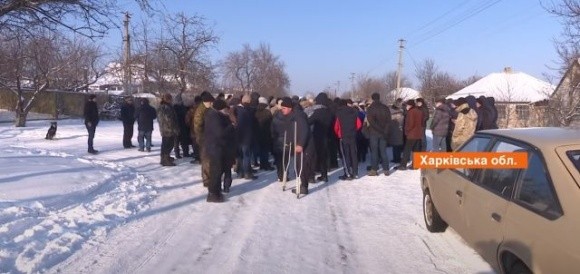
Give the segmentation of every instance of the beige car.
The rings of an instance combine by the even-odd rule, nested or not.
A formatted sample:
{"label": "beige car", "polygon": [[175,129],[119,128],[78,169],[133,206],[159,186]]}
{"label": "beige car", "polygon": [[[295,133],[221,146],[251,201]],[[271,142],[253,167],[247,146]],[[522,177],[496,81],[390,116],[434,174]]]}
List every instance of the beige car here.
{"label": "beige car", "polygon": [[423,191],[423,208],[426,227],[430,232],[443,232],[449,225],[496,270],[501,273],[580,273],[580,130],[557,128],[530,128],[520,129],[489,130],[478,132],[457,151],[466,152],[528,152],[528,169],[436,169],[422,170],[421,183]]}

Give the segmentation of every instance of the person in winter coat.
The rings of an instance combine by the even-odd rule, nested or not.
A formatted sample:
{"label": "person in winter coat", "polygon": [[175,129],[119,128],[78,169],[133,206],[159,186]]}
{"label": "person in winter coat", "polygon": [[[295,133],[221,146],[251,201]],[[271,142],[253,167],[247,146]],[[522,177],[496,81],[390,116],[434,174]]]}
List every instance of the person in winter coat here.
{"label": "person in winter coat", "polygon": [[282,165],[282,157],[284,157],[284,163],[288,163],[291,159],[286,155],[291,154],[296,155],[295,161],[298,169],[302,168],[302,172],[298,171],[301,180],[300,191],[301,194],[308,194],[308,183],[314,175],[312,167],[314,158],[315,150],[310,129],[308,125],[307,116],[304,112],[300,112],[296,109],[296,106],[289,97],[283,97],[281,104],[281,108],[275,117],[272,126],[272,136],[274,140],[274,144],[275,154],[277,158],[276,162],[278,170],[278,177],[281,182],[284,168]]}
{"label": "person in winter coat", "polygon": [[450,119],[449,122],[447,135],[445,139],[446,144],[447,152],[451,152],[453,151],[452,146],[452,137],[455,126],[455,122],[457,118],[457,112],[455,111],[456,107],[454,104],[454,100],[452,99],[446,99],[446,104],[449,110],[449,115]]}
{"label": "person in winter coat", "polygon": [[404,113],[402,107],[402,99],[398,98],[395,102],[390,108],[391,118],[392,118],[391,122],[389,126],[389,130],[388,145],[392,147],[393,158],[392,163],[400,163],[404,145],[404,134],[403,130],[404,122]]}
{"label": "person in winter coat", "polygon": [[195,112],[198,106],[202,104],[201,96],[194,96],[194,101],[192,106],[190,106],[187,112],[185,120],[186,120],[186,124],[189,129],[189,134],[192,147],[192,152],[191,154],[193,158],[190,162],[192,164],[196,164],[201,162],[200,155],[200,147],[196,140],[194,124],[195,124]]}
{"label": "person in winter coat", "polygon": [[[224,198],[221,192],[222,188],[221,184],[222,176],[228,169],[228,150],[230,145],[228,142],[233,134],[234,130],[233,126],[227,114],[227,105],[225,101],[218,99],[213,102],[213,106],[206,111],[204,117],[204,146],[206,150],[207,159],[210,163],[210,169],[207,202],[223,202]],[[224,192],[228,193],[231,185],[231,168],[229,180],[224,182]],[[226,173],[226,178],[228,177]]]}
{"label": "person in winter coat", "polygon": [[272,142],[270,131],[271,126],[273,117],[272,114],[268,108],[268,100],[264,97],[260,97],[258,105],[256,110],[255,117],[257,122],[258,132],[255,134],[256,136],[259,154],[260,168],[262,170],[271,171],[269,170],[274,170],[269,161],[269,157],[271,152]]}
{"label": "person in winter coat", "polygon": [[122,121],[124,130],[123,135],[123,147],[127,149],[130,148],[136,147],[133,145],[131,140],[133,136],[134,127],[135,119],[135,107],[133,102],[133,98],[129,97],[126,97],[120,111],[120,120]]}
{"label": "person in winter coat", "polygon": [[371,94],[372,104],[367,109],[367,114],[366,118],[369,129],[369,136],[371,156],[371,169],[368,173],[369,176],[377,176],[379,159],[381,161],[384,175],[389,176],[389,161],[386,148],[390,130],[390,126],[392,122],[391,115],[389,108],[380,101],[380,95],[376,93]]}
{"label": "person in winter coat", "polygon": [[179,129],[179,133],[176,137],[174,144],[174,152],[176,158],[182,158],[180,151],[180,147],[183,152],[183,157],[190,157],[189,146],[191,141],[190,134],[190,129],[186,122],[186,117],[188,109],[184,104],[181,94],[178,94],[175,98],[174,106],[173,107],[175,111],[176,115],[177,123]]}
{"label": "person in winter coat", "polygon": [[136,114],[136,116],[138,127],[138,138],[137,136],[139,146],[138,150],[142,152],[146,150],[147,152],[151,152],[151,147],[153,127],[153,120],[157,118],[156,110],[149,104],[149,100],[146,98],[142,98],[140,101],[140,106]]}
{"label": "person in winter coat", "polygon": [[429,108],[423,98],[417,98],[416,101],[416,107],[420,110],[422,111],[423,117],[422,125],[423,131],[423,135],[421,141],[421,147],[419,151],[427,151],[427,142],[426,135],[427,121],[428,121],[430,117]]}
{"label": "person in winter coat", "polygon": [[205,91],[201,93],[202,103],[197,107],[194,116],[194,130],[196,138],[197,143],[200,148],[200,157],[202,168],[202,177],[203,185],[207,187],[209,184],[210,162],[206,155],[206,149],[203,145],[204,141],[204,129],[205,113],[211,106],[215,99],[209,92]]}
{"label": "person in winter coat", "polygon": [[452,149],[456,150],[475,133],[476,126],[477,122],[477,115],[475,111],[471,108],[469,106],[465,98],[459,98],[453,103],[457,106],[456,111],[459,114],[455,122],[455,126],[452,137]]}
{"label": "person in winter coat", "polygon": [[315,169],[319,170],[321,175],[315,180],[320,181],[328,182],[328,133],[331,129],[333,120],[331,111],[329,108],[330,100],[325,92],[321,92],[314,98],[315,105],[304,110],[308,118],[308,122],[312,129],[315,151],[316,149],[316,162]]}
{"label": "person in winter coat", "polygon": [[174,158],[170,157],[170,154],[174,146],[174,141],[179,132],[176,116],[175,112],[172,105],[173,98],[170,93],[164,93],[162,96],[162,100],[159,107],[157,111],[157,115],[161,137],[162,137],[161,152],[160,154],[161,158],[160,164],[163,166],[175,166]]}
{"label": "person in winter coat", "polygon": [[[361,129],[357,130],[356,138],[357,146],[357,156],[358,162],[366,162],[366,157],[369,151],[369,145],[370,145],[368,137],[362,132],[362,126]],[[367,116],[366,109],[364,103],[358,104],[360,105],[353,104],[353,107],[357,112],[359,120],[362,122],[366,120],[366,114]]]}
{"label": "person in winter coat", "polygon": [[414,100],[410,100],[406,102],[407,114],[405,118],[404,130],[406,137],[406,141],[401,162],[397,169],[402,170],[407,170],[407,164],[411,155],[411,151],[419,151],[424,130],[423,127],[423,112],[418,108],[417,108]]}
{"label": "person in winter coat", "polygon": [[356,138],[357,131],[362,128],[362,123],[358,117],[358,111],[351,106],[348,106],[346,100],[339,100],[339,106],[336,113],[336,118],[334,124],[334,131],[339,140],[342,154],[344,174],[338,177],[343,180],[350,180],[358,178],[358,158]]}
{"label": "person in winter coat", "polygon": [[431,126],[432,134],[433,136],[432,151],[439,152],[447,152],[446,137],[448,133],[448,129],[450,121],[449,109],[446,104],[444,99],[439,99],[436,101],[436,105]]}
{"label": "person in winter coat", "polygon": [[493,115],[492,110],[490,104],[485,96],[481,96],[476,99],[476,105],[477,109],[476,113],[478,114],[478,123],[476,129],[476,131],[489,129],[493,129],[495,128],[493,124]]}
{"label": "person in winter coat", "polygon": [[242,177],[246,179],[253,180],[257,178],[253,173],[254,172],[251,166],[252,160],[252,147],[255,129],[256,125],[254,124],[255,118],[255,109],[250,107],[251,101],[251,96],[246,94],[242,98],[241,103],[235,108],[237,120],[237,138],[239,147],[238,154],[238,169],[237,167],[238,176]]}
{"label": "person in winter coat", "polygon": [[88,96],[88,100],[85,104],[84,109],[84,123],[86,127],[88,134],[88,153],[97,155],[98,151],[94,149],[93,142],[95,134],[96,128],[99,122],[99,114],[97,105],[96,100],[96,95],[92,94]]}

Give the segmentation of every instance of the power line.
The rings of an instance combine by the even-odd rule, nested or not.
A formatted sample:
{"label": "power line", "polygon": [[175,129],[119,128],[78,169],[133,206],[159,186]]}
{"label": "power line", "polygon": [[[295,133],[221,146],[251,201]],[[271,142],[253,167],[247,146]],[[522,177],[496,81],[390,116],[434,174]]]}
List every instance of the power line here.
{"label": "power line", "polygon": [[486,10],[502,1],[503,0],[491,0],[479,5],[464,13],[459,16],[455,17],[453,20],[449,21],[447,25],[442,26],[442,28],[437,29],[435,28],[429,32],[425,33],[426,37],[422,39],[415,43],[413,43],[411,47],[417,46],[418,45],[443,33],[448,30],[473,17],[478,14]]}
{"label": "power line", "polygon": [[453,12],[457,10],[472,0],[467,0],[462,2],[458,5],[449,10],[436,18],[428,22],[414,31],[412,33],[408,38],[408,39],[413,38],[413,34],[416,33],[418,33],[423,30],[430,26],[441,19],[442,19]]}

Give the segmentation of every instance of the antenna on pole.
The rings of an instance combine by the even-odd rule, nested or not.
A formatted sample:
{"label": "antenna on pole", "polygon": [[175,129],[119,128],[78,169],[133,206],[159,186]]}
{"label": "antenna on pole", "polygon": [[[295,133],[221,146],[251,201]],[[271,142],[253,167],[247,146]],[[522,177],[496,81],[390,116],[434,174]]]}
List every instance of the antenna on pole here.
{"label": "antenna on pole", "polygon": [[401,77],[403,65],[403,57],[404,43],[407,42],[403,39],[399,39],[399,57],[397,75],[397,96],[394,97],[399,97],[401,93]]}
{"label": "antenna on pole", "polygon": [[132,81],[131,73],[131,69],[130,56],[131,52],[130,47],[130,39],[129,28],[130,16],[129,12],[125,12],[124,27],[123,43],[124,49],[123,72],[124,70],[124,85],[123,89],[125,94],[129,95],[132,94],[131,86],[131,79]]}

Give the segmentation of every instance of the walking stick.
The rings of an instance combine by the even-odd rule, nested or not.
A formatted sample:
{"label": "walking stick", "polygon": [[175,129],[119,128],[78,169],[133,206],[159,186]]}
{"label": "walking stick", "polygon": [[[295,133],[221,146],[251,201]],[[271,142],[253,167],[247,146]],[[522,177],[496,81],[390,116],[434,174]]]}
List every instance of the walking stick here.
{"label": "walking stick", "polygon": [[[282,188],[284,192],[286,188],[286,185],[287,179],[289,164],[290,166],[290,160],[291,148],[290,150],[291,142],[290,144],[286,144],[287,140],[287,132],[284,132],[283,155],[282,153],[282,167],[283,171],[282,184]],[[286,155],[288,155],[288,159],[287,163],[285,163],[286,157]],[[286,154],[287,146],[288,148],[288,154]]]}
{"label": "walking stick", "polygon": [[294,125],[294,168],[296,176],[296,195],[297,199],[298,199],[301,193],[300,194],[300,189],[302,181],[300,176],[301,176],[302,171],[303,167],[303,158],[304,152],[303,150],[300,154],[300,166],[298,170],[297,167],[297,162],[296,164],[297,158],[296,146],[297,142],[297,122],[295,122]]}

